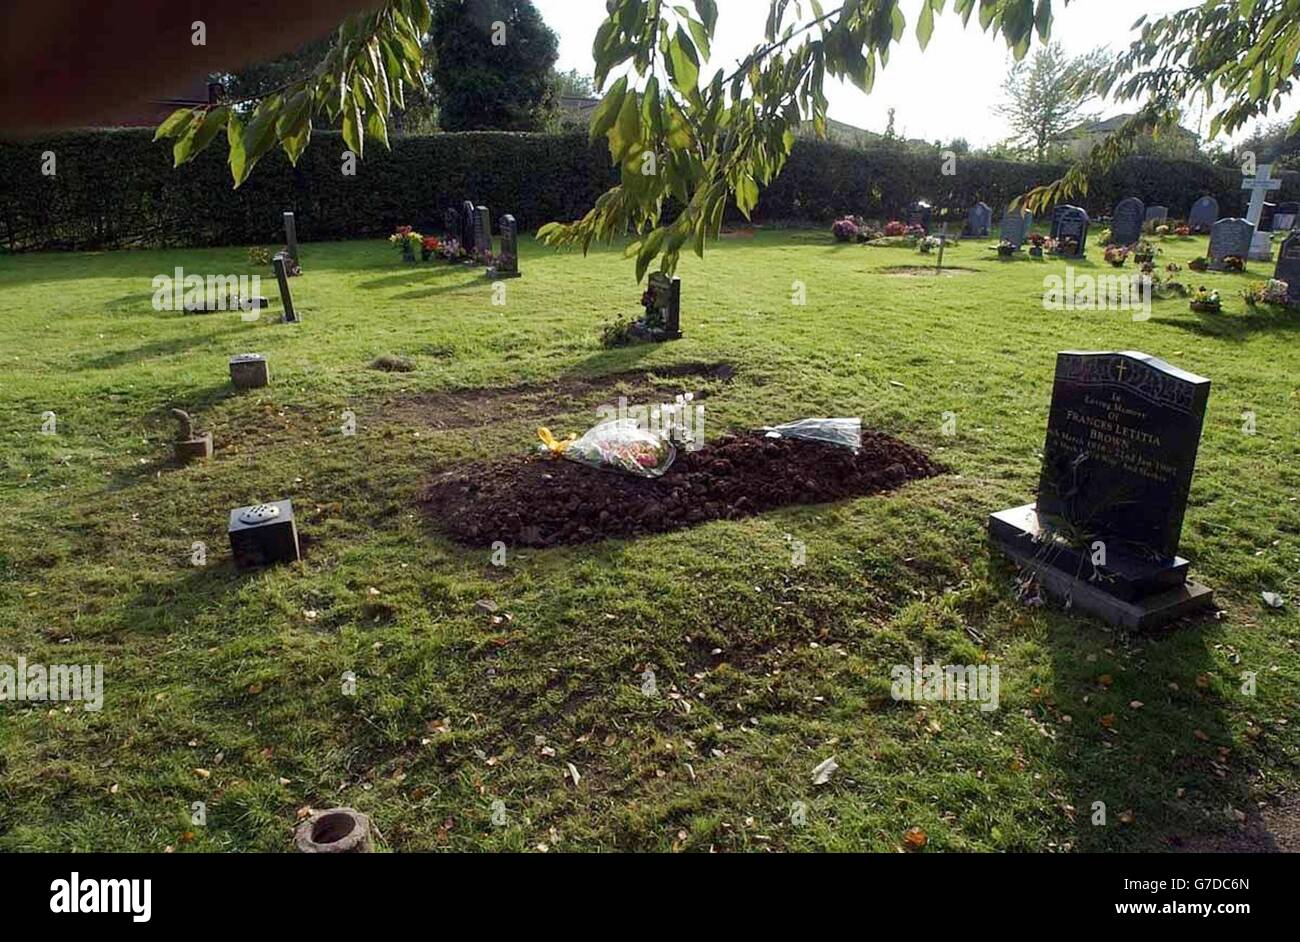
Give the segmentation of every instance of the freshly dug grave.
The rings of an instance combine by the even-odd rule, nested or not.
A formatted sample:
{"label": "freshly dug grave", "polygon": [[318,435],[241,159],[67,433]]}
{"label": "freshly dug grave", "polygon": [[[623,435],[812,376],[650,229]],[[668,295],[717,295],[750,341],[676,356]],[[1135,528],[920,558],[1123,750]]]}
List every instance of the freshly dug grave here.
{"label": "freshly dug grave", "polygon": [[710,520],[740,518],[784,506],[828,502],[892,489],[912,480],[934,476],[944,471],[919,450],[884,433],[863,429],[861,449],[856,455],[844,448],[796,439],[766,439],[760,432],[728,436],[693,453],[681,452],[666,475],[656,481],[537,455],[516,457],[439,474],[423,491],[419,501],[437,526],[460,543],[483,547],[499,539],[509,546],[546,547],[673,530]]}

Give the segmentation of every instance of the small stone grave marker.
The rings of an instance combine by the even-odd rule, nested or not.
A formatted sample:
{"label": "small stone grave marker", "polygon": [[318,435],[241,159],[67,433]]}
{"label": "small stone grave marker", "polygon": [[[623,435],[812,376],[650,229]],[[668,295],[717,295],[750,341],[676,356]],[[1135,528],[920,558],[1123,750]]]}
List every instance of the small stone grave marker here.
{"label": "small stone grave marker", "polygon": [[259,353],[244,353],[231,358],[229,362],[229,369],[232,382],[237,388],[246,389],[263,387],[269,384],[269,365],[265,356]]}
{"label": "small stone grave marker", "polygon": [[1037,503],[991,515],[988,529],[995,544],[1017,562],[1034,571],[1051,594],[1070,599],[1074,607],[1130,629],[1156,627],[1211,605],[1213,592],[1187,579],[1188,561],[1177,554],[1210,388],[1210,381],[1140,352],[1063,352],[1058,357]]}
{"label": "small stone grave marker", "polygon": [[1156,205],[1147,207],[1145,213],[1144,222],[1149,222],[1164,223],[1168,218],[1168,207]]}
{"label": "small stone grave marker", "polygon": [[279,562],[292,562],[300,559],[300,547],[291,500],[235,508],[229,513],[228,534],[235,564],[241,568],[267,565]]}
{"label": "small stone grave marker", "polygon": [[471,201],[467,200],[462,203],[461,212],[461,246],[471,259],[477,250],[475,242],[474,221],[473,217],[475,206]]}
{"label": "small stone grave marker", "polygon": [[480,257],[485,257],[490,254],[493,246],[489,212],[488,208],[482,205],[475,207],[473,214],[474,236],[476,251]]}
{"label": "small stone grave marker", "polygon": [[645,339],[657,342],[678,339],[682,336],[680,329],[680,315],[681,283],[680,278],[670,278],[661,272],[654,272],[649,277],[644,297],[645,315],[634,327],[633,333]]}
{"label": "small stone grave marker", "polygon": [[213,453],[213,437],[211,432],[196,432],[190,414],[180,409],[172,409],[171,413],[180,423],[177,440],[174,445],[175,460],[183,464],[192,460],[210,458]]}
{"label": "small stone grave marker", "polygon": [[990,235],[992,216],[991,208],[985,203],[981,201],[975,204],[968,212],[968,216],[965,235],[970,237],[985,238]]}

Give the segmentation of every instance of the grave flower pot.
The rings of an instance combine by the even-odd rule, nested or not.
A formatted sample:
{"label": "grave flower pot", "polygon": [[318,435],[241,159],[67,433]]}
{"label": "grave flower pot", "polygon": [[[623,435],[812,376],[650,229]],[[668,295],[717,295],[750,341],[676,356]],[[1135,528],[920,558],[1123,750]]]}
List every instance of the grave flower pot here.
{"label": "grave flower pot", "polygon": [[1194,301],[1189,304],[1191,311],[1199,313],[1217,313],[1221,312],[1221,301]]}

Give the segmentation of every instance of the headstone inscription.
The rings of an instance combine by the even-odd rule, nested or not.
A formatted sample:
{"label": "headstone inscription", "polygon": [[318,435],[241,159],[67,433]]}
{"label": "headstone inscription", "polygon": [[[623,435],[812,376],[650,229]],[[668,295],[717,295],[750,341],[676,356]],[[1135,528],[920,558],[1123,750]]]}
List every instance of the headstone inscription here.
{"label": "headstone inscription", "polygon": [[1200,198],[1193,204],[1189,213],[1188,224],[1193,233],[1208,233],[1213,224],[1219,217],[1219,205],[1217,199],[1212,196],[1206,195]]}
{"label": "headstone inscription", "polygon": [[285,257],[278,255],[273,260],[273,265],[278,285],[282,307],[282,317],[284,323],[299,323],[299,318],[293,304],[290,286],[288,279],[290,267]]}
{"label": "headstone inscription", "polygon": [[522,277],[518,265],[518,230],[516,218],[511,213],[500,217],[499,224],[501,239],[501,251],[496,260],[496,265],[488,271],[488,279],[493,280]]}
{"label": "headstone inscription", "polygon": [[991,515],[988,529],[995,544],[1019,563],[1033,570],[1050,593],[1070,599],[1075,607],[1130,629],[1155,627],[1211,605],[1213,592],[1187,579],[1188,562],[1177,553],[1211,382],[1141,352],[1064,353],[1058,355],[1037,503]]}
{"label": "headstone inscription", "polygon": [[1291,233],[1280,245],[1274,278],[1287,284],[1287,303],[1293,305],[1300,305],[1300,229]]}
{"label": "headstone inscription", "polygon": [[1296,228],[1298,219],[1300,219],[1300,202],[1281,202],[1277,204],[1274,220],[1274,231],[1285,232]]}
{"label": "headstone inscription", "polygon": [[1072,258],[1084,258],[1090,219],[1086,211],[1076,206],[1065,206],[1056,222],[1057,237],[1058,242],[1057,253],[1063,257]]}
{"label": "headstone inscription", "polygon": [[1116,205],[1111,224],[1111,243],[1124,246],[1132,245],[1140,241],[1146,212],[1143,202],[1135,197],[1128,197]]}
{"label": "headstone inscription", "polygon": [[234,508],[229,514],[228,533],[234,563],[241,568],[266,565],[278,562],[292,562],[300,559],[300,548],[291,500]]}
{"label": "headstone inscription", "polygon": [[491,252],[493,245],[489,212],[488,207],[480,205],[475,207],[473,215],[474,231],[474,238],[476,251],[481,258],[486,258]]}
{"label": "headstone inscription", "polygon": [[1270,235],[1261,229],[1260,225],[1267,193],[1280,189],[1282,182],[1271,178],[1272,164],[1257,164],[1255,177],[1244,179],[1241,188],[1251,192],[1246,218],[1255,228],[1247,258],[1254,260],[1271,260],[1271,248]]}
{"label": "headstone inscription", "polygon": [[1028,237],[1033,224],[1033,215],[1027,211],[1013,208],[1008,205],[1001,222],[999,232],[999,239],[1008,242],[1018,250]]}
{"label": "headstone inscription", "polygon": [[1165,206],[1154,205],[1146,208],[1144,219],[1144,223],[1149,222],[1164,223],[1168,218],[1168,208]]}
{"label": "headstone inscription", "polygon": [[992,219],[992,210],[986,203],[979,201],[968,212],[965,236],[979,238],[985,238],[989,236]]}
{"label": "headstone inscription", "polygon": [[283,215],[286,243],[286,250],[296,264],[288,269],[288,275],[292,276],[300,273],[300,257],[298,243],[296,235],[296,225],[294,212],[286,211]]}
{"label": "headstone inscription", "polygon": [[1240,218],[1228,218],[1217,220],[1211,228],[1208,253],[1209,257],[1209,268],[1218,272],[1225,269],[1224,258],[1235,256],[1245,259],[1250,250],[1254,227],[1248,220]]}

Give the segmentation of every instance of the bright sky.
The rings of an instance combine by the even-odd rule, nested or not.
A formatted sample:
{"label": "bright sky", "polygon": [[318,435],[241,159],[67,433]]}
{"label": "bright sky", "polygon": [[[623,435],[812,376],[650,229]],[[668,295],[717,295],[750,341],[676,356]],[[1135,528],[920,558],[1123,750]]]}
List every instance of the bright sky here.
{"label": "bright sky", "polygon": [[[1003,41],[979,30],[975,15],[965,29],[951,8],[937,20],[928,50],[922,53],[915,38],[914,25],[920,0],[904,0],[909,32],[893,49],[888,67],[878,75],[872,95],[865,95],[847,82],[827,85],[830,118],[880,133],[886,127],[888,108],[896,108],[896,131],[902,136],[933,141],[963,137],[973,146],[989,145],[1007,136],[1007,129],[991,107],[1001,99],[1001,85],[1011,60]],[[1075,0],[1066,7],[1054,2],[1055,19],[1052,37],[1074,55],[1105,45],[1118,52],[1128,45],[1132,23],[1143,13],[1155,16],[1196,5],[1196,0]],[[604,0],[533,0],[548,24],[560,37],[558,69],[576,69],[589,75],[593,70],[591,47],[596,31],[606,15]],[[719,16],[711,60],[713,70],[700,70],[708,76],[721,67],[731,66],[762,40],[768,0],[718,0]],[[1104,116],[1136,109],[1100,103],[1093,108]],[[1204,134],[1208,127],[1198,127],[1199,115],[1188,115],[1183,124]],[[1285,115],[1291,116],[1300,104],[1294,94]],[[829,11],[834,0],[822,4]]]}

